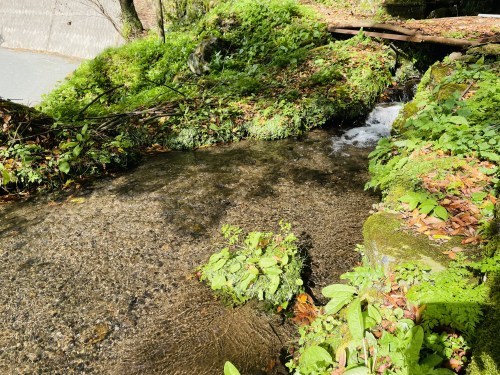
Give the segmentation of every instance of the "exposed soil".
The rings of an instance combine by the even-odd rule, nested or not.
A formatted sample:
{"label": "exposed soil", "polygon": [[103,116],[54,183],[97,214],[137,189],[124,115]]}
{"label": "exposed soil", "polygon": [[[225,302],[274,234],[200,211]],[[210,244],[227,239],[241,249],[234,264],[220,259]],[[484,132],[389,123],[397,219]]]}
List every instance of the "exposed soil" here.
{"label": "exposed soil", "polygon": [[224,223],[237,224],[248,230],[276,229],[279,219],[288,220],[312,259],[309,284],[317,297],[320,288],[334,281],[359,260],[354,245],[361,242],[361,226],[376,198],[363,191],[366,174],[366,152],[353,149],[351,157],[332,156],[330,134],[319,129],[304,139],[273,142],[242,142],[234,145],[183,153],[175,152],[148,157],[140,167],[118,178],[102,181],[72,197],[52,201],[51,197],[0,205],[0,374],[27,374],[40,373],[61,374],[84,373],[111,374],[220,374],[224,361],[231,360],[246,374],[259,374],[266,365],[271,372],[279,373],[279,367],[273,367],[272,363],[297,329],[276,315],[268,315],[249,305],[236,309],[226,308],[213,297],[209,289],[193,278],[195,268],[207,260],[221,239],[219,228]]}

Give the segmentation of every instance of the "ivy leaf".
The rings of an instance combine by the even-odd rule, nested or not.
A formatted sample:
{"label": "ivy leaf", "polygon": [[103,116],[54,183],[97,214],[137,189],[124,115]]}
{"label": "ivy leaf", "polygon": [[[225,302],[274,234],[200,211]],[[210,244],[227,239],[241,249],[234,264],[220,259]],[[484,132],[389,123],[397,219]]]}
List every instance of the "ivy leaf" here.
{"label": "ivy leaf", "polygon": [[362,340],[364,336],[364,322],[362,313],[361,308],[361,302],[359,298],[355,298],[349,307],[347,313],[347,321],[350,333],[354,340]]}
{"label": "ivy leaf", "polygon": [[241,375],[239,371],[237,369],[231,362],[227,361],[226,361],[224,365],[224,375]]}

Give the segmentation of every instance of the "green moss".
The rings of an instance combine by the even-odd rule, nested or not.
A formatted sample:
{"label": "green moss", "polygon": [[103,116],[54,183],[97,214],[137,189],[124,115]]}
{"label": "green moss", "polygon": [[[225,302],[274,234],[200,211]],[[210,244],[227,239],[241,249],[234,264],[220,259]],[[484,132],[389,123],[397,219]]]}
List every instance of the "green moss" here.
{"label": "green moss", "polygon": [[447,99],[455,93],[457,92],[461,93],[465,91],[466,90],[468,86],[467,84],[449,83],[441,86],[440,87],[436,97],[437,101],[443,101]]}
{"label": "green moss", "polygon": [[500,373],[500,340],[497,338],[500,331],[500,274],[492,275],[488,282],[491,289],[490,296],[490,303],[485,312],[485,318],[480,327],[477,333],[477,340],[471,364],[468,373],[470,375],[475,375],[496,374]]}
{"label": "green moss", "polygon": [[392,129],[395,131],[401,131],[404,125],[408,119],[416,114],[418,110],[418,108],[415,101],[411,101],[407,103],[406,103],[403,108],[401,112],[393,124]]}
{"label": "green moss", "polygon": [[379,212],[369,217],[364,224],[363,231],[364,242],[366,255],[373,266],[381,265],[386,268],[390,268],[399,263],[403,263],[411,261],[415,261],[430,267],[434,271],[439,271],[444,269],[450,260],[441,252],[447,249],[457,246],[457,241],[451,241],[443,245],[438,244],[429,240],[425,235],[415,235],[404,230],[398,215],[385,212]]}

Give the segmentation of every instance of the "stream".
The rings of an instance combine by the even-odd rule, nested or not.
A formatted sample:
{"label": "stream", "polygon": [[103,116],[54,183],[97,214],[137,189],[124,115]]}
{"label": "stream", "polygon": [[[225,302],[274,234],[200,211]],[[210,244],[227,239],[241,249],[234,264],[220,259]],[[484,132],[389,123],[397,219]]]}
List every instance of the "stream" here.
{"label": "stream", "polygon": [[360,260],[354,246],[362,241],[362,225],[378,198],[362,189],[368,178],[367,156],[377,138],[387,134],[400,105],[378,105],[363,127],[349,130],[342,135],[330,130],[316,130],[301,138],[271,142],[247,141],[189,152],[171,152],[146,156],[139,166],[129,172],[97,181],[71,194],[40,196],[29,200],[0,205],[0,373],[101,374],[199,374],[220,375],[225,361],[230,360],[245,374],[286,374],[278,358],[296,336],[297,328],[279,316],[265,313],[254,302],[238,308],[224,307],[206,286],[198,282],[194,275],[196,269],[221,247],[220,227],[227,222],[248,230],[276,230],[281,219],[288,221],[311,260],[307,270],[309,291],[321,302],[321,288],[335,281]]}

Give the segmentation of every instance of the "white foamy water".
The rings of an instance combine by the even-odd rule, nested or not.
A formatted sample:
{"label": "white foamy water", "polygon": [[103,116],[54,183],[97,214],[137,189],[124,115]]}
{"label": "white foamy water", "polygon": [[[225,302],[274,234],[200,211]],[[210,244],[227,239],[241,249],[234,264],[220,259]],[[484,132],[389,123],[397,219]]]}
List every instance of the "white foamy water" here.
{"label": "white foamy water", "polygon": [[334,153],[341,151],[346,146],[350,145],[362,148],[370,146],[376,143],[379,139],[390,135],[391,128],[403,105],[402,103],[382,103],[376,105],[372,112],[369,115],[364,126],[350,129],[340,136],[332,138],[332,148]]}

